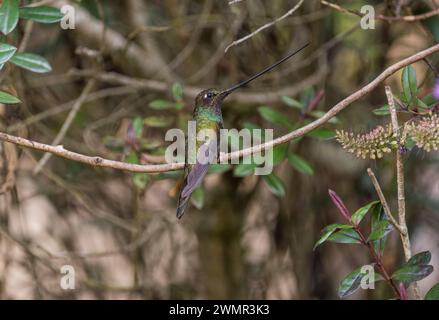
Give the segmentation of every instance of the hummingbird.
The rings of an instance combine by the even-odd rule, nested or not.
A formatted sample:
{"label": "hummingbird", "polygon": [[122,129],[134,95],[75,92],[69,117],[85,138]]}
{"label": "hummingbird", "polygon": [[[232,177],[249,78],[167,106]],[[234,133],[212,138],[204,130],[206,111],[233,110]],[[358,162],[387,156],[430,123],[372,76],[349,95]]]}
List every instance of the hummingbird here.
{"label": "hummingbird", "polygon": [[[178,220],[182,217],[189,203],[190,198],[195,189],[200,185],[206,173],[214,155],[219,156],[219,142],[216,138],[219,134],[220,130],[224,128],[223,119],[221,110],[222,104],[226,97],[236,90],[246,85],[252,81],[270,71],[307,47],[309,43],[307,44],[286,56],[265,69],[245,80],[224,90],[210,89],[203,90],[196,96],[193,111],[193,118],[196,122],[195,129],[196,134],[203,130],[206,132],[213,132],[214,135],[209,136],[203,141],[196,141],[196,149],[197,159],[194,164],[189,164],[186,157],[184,171],[184,179],[181,185],[176,214]],[[201,152],[209,161],[206,163],[198,161],[198,156]]]}

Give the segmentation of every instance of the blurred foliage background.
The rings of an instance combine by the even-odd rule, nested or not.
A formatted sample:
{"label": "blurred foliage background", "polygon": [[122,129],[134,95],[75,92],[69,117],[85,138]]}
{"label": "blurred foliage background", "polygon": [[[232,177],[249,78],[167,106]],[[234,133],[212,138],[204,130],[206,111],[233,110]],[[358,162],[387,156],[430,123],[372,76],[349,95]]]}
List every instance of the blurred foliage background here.
{"label": "blurred foliage background", "polygon": [[[363,132],[390,120],[372,111],[386,104],[383,85],[351,106],[325,126],[300,139],[276,148],[274,174],[268,177],[255,176],[251,165],[215,166],[193,198],[193,204],[181,221],[174,218],[181,171],[158,174],[134,174],[92,167],[54,157],[37,166],[43,154],[2,143],[2,193],[0,197],[0,298],[84,298],[148,299],[152,298],[283,299],[334,299],[339,281],[353,269],[370,261],[367,251],[358,246],[328,244],[312,251],[322,228],[341,219],[328,196],[327,189],[335,189],[352,211],[377,197],[366,171],[369,166],[375,171],[392,208],[396,208],[396,188],[393,155],[377,161],[356,159],[344,151],[333,139],[335,128]],[[40,1],[56,7],[71,3],[76,9],[76,29],[64,30],[57,24],[46,25],[20,20],[17,29],[7,36],[8,43],[18,47],[26,37],[26,50],[44,56],[52,66],[51,73],[35,74],[6,64],[0,73],[1,89],[18,95],[22,104],[1,106],[1,131],[51,144],[73,108],[77,108],[72,122],[60,144],[80,153],[136,163],[155,163],[163,161],[166,129],[183,128],[191,117],[193,98],[200,90],[212,87],[224,88],[243,80],[309,41],[311,45],[294,59],[229,98],[222,107],[226,128],[274,128],[275,136],[280,136],[319,117],[339,101],[373,79],[389,65],[436,43],[439,37],[439,16],[413,22],[377,20],[375,30],[361,30],[359,17],[334,10],[315,0],[308,0],[293,14],[242,43],[225,50],[230,43],[283,15],[299,1],[292,0],[269,1],[245,0],[230,5],[227,0],[165,0],[59,1]],[[439,268],[439,160],[437,152],[425,153],[415,148],[405,155],[408,224],[414,253],[426,250],[432,251],[432,266]],[[439,8],[439,1],[367,1],[385,16],[421,14]],[[431,68],[423,61],[414,64],[421,98],[432,92],[439,55],[428,57]],[[398,234],[390,234],[384,262],[391,270],[404,259]],[[60,268],[72,264],[76,272],[76,290],[60,290]],[[377,289],[355,293],[354,298],[375,299],[388,297],[390,291],[385,285],[377,284]],[[439,280],[439,272],[435,272],[419,284],[423,293]],[[396,93],[401,91],[400,71],[386,81]],[[359,10],[365,1],[337,1],[344,8]],[[84,99],[78,108],[75,104],[81,95]]]}

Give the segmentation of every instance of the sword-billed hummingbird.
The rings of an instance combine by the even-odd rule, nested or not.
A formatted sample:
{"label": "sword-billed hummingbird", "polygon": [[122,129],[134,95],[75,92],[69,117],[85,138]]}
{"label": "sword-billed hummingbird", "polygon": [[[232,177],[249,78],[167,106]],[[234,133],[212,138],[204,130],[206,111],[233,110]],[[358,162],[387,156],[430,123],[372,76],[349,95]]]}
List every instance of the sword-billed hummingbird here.
{"label": "sword-billed hummingbird", "polygon": [[[193,118],[196,122],[196,136],[202,130],[214,132],[217,136],[223,127],[223,120],[221,110],[222,103],[226,97],[237,89],[249,83],[255,79],[270,71],[296,54],[309,45],[307,44],[283,58],[272,65],[244,81],[224,90],[210,89],[204,90],[197,95],[195,99],[195,103],[193,111]],[[189,164],[186,157],[184,172],[184,178],[179,195],[178,204],[176,215],[180,219],[183,215],[193,192],[201,183],[208,170],[209,163],[199,162],[198,160],[193,164]],[[219,149],[219,140],[213,137],[208,138],[203,142],[196,141],[196,153],[204,152],[205,156],[210,160],[215,150]]]}

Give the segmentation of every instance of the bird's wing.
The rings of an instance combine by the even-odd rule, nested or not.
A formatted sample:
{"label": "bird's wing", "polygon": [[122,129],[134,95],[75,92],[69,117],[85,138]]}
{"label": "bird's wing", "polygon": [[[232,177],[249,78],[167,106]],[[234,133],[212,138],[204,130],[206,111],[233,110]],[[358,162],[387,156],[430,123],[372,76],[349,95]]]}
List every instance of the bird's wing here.
{"label": "bird's wing", "polygon": [[217,140],[210,140],[209,142],[203,145],[199,148],[198,153],[205,152],[206,160],[208,161],[199,162],[197,156],[197,160],[195,164],[186,166],[188,167],[185,173],[186,175],[182,184],[181,190],[178,202],[177,213],[177,219],[182,217],[187,206],[192,193],[201,183],[204,177],[207,174],[210,162],[215,155],[217,147]]}

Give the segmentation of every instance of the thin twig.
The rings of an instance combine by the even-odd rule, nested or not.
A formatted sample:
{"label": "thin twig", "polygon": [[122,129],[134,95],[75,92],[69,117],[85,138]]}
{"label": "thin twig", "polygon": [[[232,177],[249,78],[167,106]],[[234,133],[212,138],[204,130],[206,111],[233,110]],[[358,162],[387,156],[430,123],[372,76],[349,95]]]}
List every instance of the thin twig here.
{"label": "thin twig", "polygon": [[[404,177],[404,168],[401,149],[401,136],[397,118],[395,104],[392,92],[390,87],[386,85],[385,90],[389,106],[393,131],[399,145],[396,152],[397,193],[398,201],[398,208],[399,224],[403,230],[407,232],[404,234],[400,234],[404,252],[406,262],[412,257],[411,251],[411,247],[406,220],[405,194]],[[419,300],[421,299],[419,288],[415,281],[412,285],[413,293],[414,297]]]}
{"label": "thin twig", "polygon": [[226,53],[230,48],[239,44],[247,40],[255,35],[260,32],[266,29],[283,20],[291,15],[297,10],[299,9],[304,2],[304,0],[300,0],[296,5],[283,15],[280,17],[258,28],[258,29],[244,37],[234,41],[224,49]]}
{"label": "thin twig", "polygon": [[[375,20],[380,20],[390,22],[398,21],[413,22],[427,19],[434,16],[439,14],[439,8],[434,10],[433,10],[423,14],[406,16],[398,16],[394,17],[382,15],[375,16]],[[361,17],[366,15],[359,12],[359,11],[347,9],[340,6],[336,4],[322,0],[321,0],[320,3],[342,13],[345,13]]]}
{"label": "thin twig", "polygon": [[[51,145],[58,145],[63,139],[69,129],[81,107],[84,103],[88,95],[91,91],[95,84],[95,80],[91,79],[86,85],[84,89],[79,97],[74,104],[66,119],[57,135],[53,141]],[[34,174],[38,174],[42,168],[47,162],[50,159],[51,155],[50,153],[46,153],[40,160],[35,168],[33,172]]]}
{"label": "thin twig", "polygon": [[368,174],[371,179],[378,196],[383,207],[384,211],[390,222],[399,232],[401,234],[405,235],[407,234],[407,230],[401,228],[393,216],[390,209],[379,183],[372,169],[368,168],[367,171]]}

